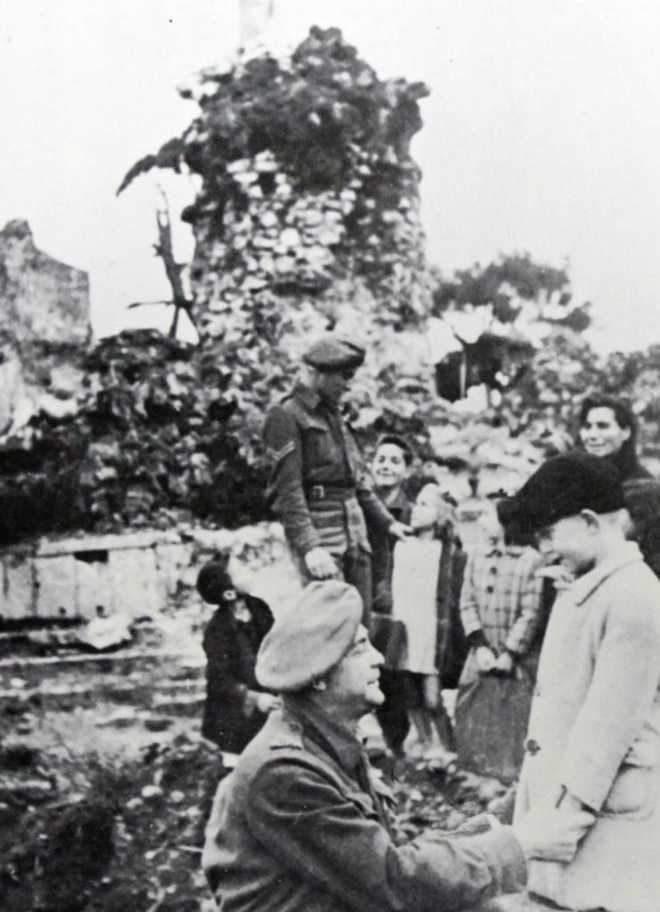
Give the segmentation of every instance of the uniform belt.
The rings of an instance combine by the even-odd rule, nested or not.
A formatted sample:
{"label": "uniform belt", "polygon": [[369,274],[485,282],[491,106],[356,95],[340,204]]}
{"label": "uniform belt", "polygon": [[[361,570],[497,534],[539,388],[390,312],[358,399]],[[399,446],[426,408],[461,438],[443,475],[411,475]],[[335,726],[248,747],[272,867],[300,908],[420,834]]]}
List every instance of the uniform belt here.
{"label": "uniform belt", "polygon": [[356,490],[354,486],[344,485],[316,484],[306,486],[305,491],[307,499],[312,502],[326,500],[345,501],[356,497]]}

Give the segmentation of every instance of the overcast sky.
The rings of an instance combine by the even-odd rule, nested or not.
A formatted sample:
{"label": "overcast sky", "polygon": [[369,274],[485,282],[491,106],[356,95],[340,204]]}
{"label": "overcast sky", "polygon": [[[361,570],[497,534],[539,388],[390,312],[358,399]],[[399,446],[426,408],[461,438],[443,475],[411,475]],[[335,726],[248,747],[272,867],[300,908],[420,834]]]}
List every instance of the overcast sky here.
{"label": "overcast sky", "polygon": [[[414,143],[414,153],[424,172],[422,192],[429,256],[447,272],[518,249],[557,266],[567,263],[577,296],[594,302],[599,348],[638,348],[660,340],[660,66],[660,7],[655,0],[522,0],[275,0],[279,22],[293,39],[302,38],[311,24],[337,25],[381,75],[426,80],[433,94],[422,103],[425,127]],[[197,70],[226,56],[238,43],[236,0],[0,0],[0,109],[4,118],[0,151],[0,226],[12,218],[28,218],[39,248],[91,273],[93,325],[98,336],[153,318],[155,311],[126,311],[126,304],[168,295],[160,263],[151,256],[158,180],[166,187],[176,214],[194,193],[189,179],[155,175],[140,179],[117,199],[114,192],[128,166],[185,127],[196,111],[193,103],[180,100],[175,87]],[[190,254],[184,227],[176,234],[180,258]]]}

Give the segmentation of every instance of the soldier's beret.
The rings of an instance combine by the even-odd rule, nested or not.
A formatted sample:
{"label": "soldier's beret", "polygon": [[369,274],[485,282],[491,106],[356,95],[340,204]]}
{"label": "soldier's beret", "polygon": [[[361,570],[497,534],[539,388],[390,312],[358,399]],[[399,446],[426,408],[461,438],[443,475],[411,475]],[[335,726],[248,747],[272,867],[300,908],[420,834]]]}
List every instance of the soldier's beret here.
{"label": "soldier's beret", "polygon": [[272,692],[286,692],[300,690],[322,677],[344,657],[353,642],[363,611],[362,600],[356,588],[340,580],[313,581],[306,586],[295,605],[276,619],[271,629],[262,642],[256,661],[256,677],[261,686]]}
{"label": "soldier's beret", "polygon": [[365,350],[358,345],[334,334],[328,333],[315,341],[303,355],[303,361],[314,368],[323,371],[355,370],[363,363],[365,356]]}
{"label": "soldier's beret", "polygon": [[623,487],[616,468],[606,460],[580,451],[573,451],[553,457],[540,466],[515,495],[500,503],[498,511],[501,520],[505,525],[513,523],[524,531],[535,532],[563,518],[578,514],[586,508],[600,514],[612,512],[624,506]]}

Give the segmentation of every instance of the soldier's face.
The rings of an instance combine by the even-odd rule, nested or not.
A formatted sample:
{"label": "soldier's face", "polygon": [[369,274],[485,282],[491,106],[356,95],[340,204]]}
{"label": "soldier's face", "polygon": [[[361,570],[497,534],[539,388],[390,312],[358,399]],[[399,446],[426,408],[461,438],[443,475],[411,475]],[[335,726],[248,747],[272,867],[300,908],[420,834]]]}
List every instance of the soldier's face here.
{"label": "soldier's face", "polygon": [[385,698],[380,687],[380,668],[383,663],[383,656],[371,645],[365,626],[359,625],[351,648],[341,661],[331,670],[326,679],[326,697],[339,707],[347,717],[357,719],[375,707],[382,705]]}
{"label": "soldier's face", "polygon": [[317,390],[320,396],[325,400],[334,404],[338,403],[349,388],[354,375],[354,370],[345,370],[341,371],[320,371],[318,377]]}

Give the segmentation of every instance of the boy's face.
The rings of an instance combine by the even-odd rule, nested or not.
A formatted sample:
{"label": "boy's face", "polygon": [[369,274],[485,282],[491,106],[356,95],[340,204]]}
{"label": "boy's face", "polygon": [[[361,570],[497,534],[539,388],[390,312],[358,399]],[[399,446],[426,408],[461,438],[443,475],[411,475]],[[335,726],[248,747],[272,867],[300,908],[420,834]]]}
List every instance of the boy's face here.
{"label": "boy's face", "polygon": [[391,489],[399,486],[403,481],[406,475],[407,468],[403,452],[400,447],[392,443],[385,443],[380,445],[376,451],[372,464],[372,472],[375,483],[378,488]]}
{"label": "boy's face", "polygon": [[576,577],[591,570],[596,562],[599,528],[597,520],[582,513],[560,519],[538,532],[536,537],[539,550],[549,563],[559,558],[562,564]]}

